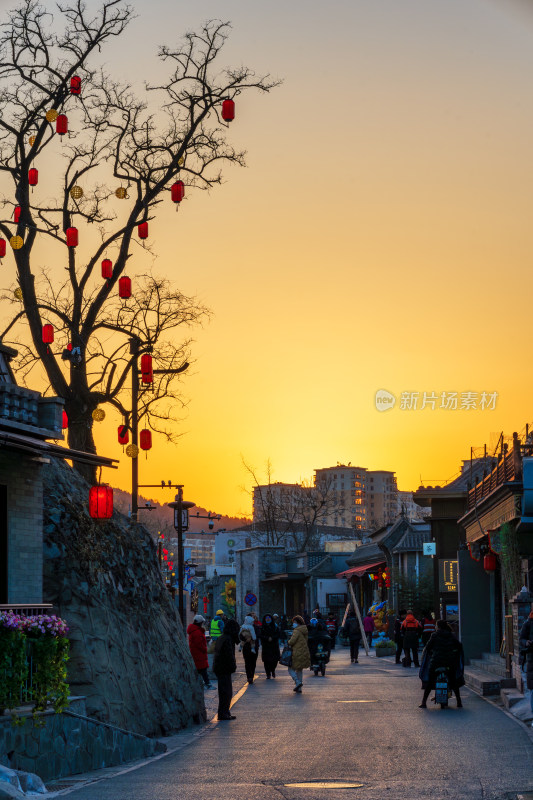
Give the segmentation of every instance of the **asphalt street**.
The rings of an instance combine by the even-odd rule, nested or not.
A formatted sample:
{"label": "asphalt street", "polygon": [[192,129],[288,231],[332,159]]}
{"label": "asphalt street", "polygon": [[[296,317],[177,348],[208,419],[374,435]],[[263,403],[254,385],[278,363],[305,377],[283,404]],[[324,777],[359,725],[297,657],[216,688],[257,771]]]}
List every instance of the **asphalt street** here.
{"label": "asphalt street", "polygon": [[[180,751],[114,777],[76,790],[71,800],[354,800],[441,800],[496,800],[514,798],[521,793],[533,790],[533,738],[530,731],[494,705],[464,689],[464,709],[456,709],[454,698],[446,711],[430,703],[426,711],[417,708],[422,698],[417,668],[406,669],[387,659],[367,658],[362,652],[359,665],[350,665],[348,651],[337,648],[324,678],[305,672],[303,694],[295,694],[286,668],[278,667],[276,680],[266,680],[259,660],[256,681],[246,689],[233,708],[235,721],[209,723],[201,734]],[[332,788],[320,786],[324,782],[335,784]],[[356,784],[341,789],[339,783]],[[300,783],[311,783],[309,787],[293,786]]]}

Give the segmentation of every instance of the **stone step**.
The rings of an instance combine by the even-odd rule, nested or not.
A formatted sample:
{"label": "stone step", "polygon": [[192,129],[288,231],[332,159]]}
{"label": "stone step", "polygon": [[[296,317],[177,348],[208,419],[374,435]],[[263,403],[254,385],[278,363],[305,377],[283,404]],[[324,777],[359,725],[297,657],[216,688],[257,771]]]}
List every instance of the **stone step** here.
{"label": "stone step", "polygon": [[505,659],[501,657],[498,653],[491,653],[484,652],[482,655],[482,660],[496,665],[505,665]]}
{"label": "stone step", "polygon": [[485,696],[490,695],[500,694],[501,689],[508,688],[506,689],[516,688],[516,679],[512,678],[499,677],[487,671],[468,664],[464,670],[464,675],[466,684],[475,691]]}
{"label": "stone step", "polygon": [[504,664],[498,664],[481,659],[470,659],[470,665],[476,669],[480,669],[495,676],[497,678],[506,678],[506,670]]}
{"label": "stone step", "polygon": [[516,689],[505,688],[501,690],[501,697],[504,705],[507,709],[511,709],[515,705],[520,702],[524,699],[524,695],[522,694]]}
{"label": "stone step", "polygon": [[464,670],[465,684],[483,696],[496,695],[500,694],[501,690],[501,679],[484,671],[468,665]]}

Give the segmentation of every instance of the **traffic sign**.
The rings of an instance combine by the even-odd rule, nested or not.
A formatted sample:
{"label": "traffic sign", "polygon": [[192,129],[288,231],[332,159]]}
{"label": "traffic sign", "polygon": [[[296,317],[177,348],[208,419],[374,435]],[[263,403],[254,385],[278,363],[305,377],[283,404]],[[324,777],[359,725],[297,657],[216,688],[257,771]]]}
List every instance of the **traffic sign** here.
{"label": "traffic sign", "polygon": [[256,595],[251,592],[248,592],[245,597],[244,601],[248,606],[252,606],[256,604],[257,603],[257,599]]}

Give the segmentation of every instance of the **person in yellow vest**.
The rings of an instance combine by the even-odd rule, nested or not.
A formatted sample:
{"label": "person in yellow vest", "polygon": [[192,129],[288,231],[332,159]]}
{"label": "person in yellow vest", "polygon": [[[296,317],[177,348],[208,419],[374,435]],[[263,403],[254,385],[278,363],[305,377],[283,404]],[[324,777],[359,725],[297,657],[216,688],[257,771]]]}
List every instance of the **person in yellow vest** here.
{"label": "person in yellow vest", "polygon": [[224,627],[224,615],[223,611],[219,609],[216,613],[216,616],[212,620],[210,626],[210,636],[213,641],[220,637],[223,631]]}

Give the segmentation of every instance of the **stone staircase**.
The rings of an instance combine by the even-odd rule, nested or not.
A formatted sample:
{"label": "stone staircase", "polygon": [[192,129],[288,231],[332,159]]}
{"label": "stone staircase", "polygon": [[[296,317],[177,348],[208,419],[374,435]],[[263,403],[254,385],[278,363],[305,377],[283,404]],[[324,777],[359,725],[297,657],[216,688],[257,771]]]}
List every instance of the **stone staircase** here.
{"label": "stone staircase", "polygon": [[495,695],[499,695],[502,689],[516,687],[516,679],[506,677],[505,661],[498,654],[490,653],[483,653],[481,659],[471,659],[470,664],[465,666],[464,673],[466,685],[483,696]]}

